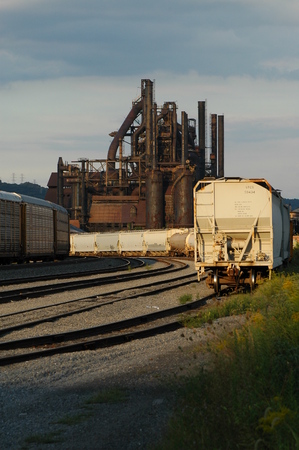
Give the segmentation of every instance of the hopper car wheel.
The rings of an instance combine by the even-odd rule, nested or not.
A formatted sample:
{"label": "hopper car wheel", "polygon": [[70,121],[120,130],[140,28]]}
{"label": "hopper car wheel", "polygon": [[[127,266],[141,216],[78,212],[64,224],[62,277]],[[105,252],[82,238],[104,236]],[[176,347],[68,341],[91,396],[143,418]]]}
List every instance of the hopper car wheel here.
{"label": "hopper car wheel", "polygon": [[213,275],[213,279],[214,291],[217,295],[219,292],[219,278],[218,269],[215,269]]}

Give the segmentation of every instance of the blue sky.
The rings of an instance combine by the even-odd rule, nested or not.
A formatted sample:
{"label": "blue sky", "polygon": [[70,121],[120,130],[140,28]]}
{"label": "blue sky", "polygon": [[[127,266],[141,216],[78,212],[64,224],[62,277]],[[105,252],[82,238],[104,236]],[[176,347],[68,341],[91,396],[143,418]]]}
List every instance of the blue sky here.
{"label": "blue sky", "polygon": [[159,106],[166,101],[177,101],[178,111],[186,111],[189,117],[197,118],[197,100],[207,100],[208,113],[224,114],[225,134],[225,176],[264,177],[287,198],[299,197],[297,177],[299,166],[299,13],[299,2],[295,0],[156,0],[149,2],[131,0],[0,0],[0,144],[1,158],[0,179],[10,182],[34,181],[45,187],[51,172],[55,171],[59,155],[68,162],[84,157],[89,159],[106,158],[111,138],[108,133],[119,128],[130,109],[132,101],[139,96],[141,78],[155,79],[155,100]]}

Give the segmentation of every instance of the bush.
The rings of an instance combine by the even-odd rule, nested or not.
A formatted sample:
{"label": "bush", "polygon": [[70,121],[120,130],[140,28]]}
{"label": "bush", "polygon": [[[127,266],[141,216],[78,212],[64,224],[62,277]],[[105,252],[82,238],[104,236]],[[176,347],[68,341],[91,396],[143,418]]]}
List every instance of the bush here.
{"label": "bush", "polygon": [[230,449],[272,449],[299,449],[299,276],[282,274],[258,287],[253,295],[236,296],[197,317],[198,323],[226,315],[246,313],[248,319],[244,328],[235,331],[232,336],[227,336],[221,345],[211,346],[214,364],[212,370],[203,369],[197,376],[186,379],[180,389],[180,398],[176,412],[170,423],[167,435],[158,449]]}

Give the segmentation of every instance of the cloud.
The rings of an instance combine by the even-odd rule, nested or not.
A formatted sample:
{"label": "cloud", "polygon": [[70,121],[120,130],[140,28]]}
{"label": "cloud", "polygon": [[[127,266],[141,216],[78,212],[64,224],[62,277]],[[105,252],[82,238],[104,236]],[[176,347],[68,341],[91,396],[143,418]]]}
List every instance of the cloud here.
{"label": "cloud", "polygon": [[[114,76],[120,73],[131,76],[142,71],[165,70],[186,74],[190,70],[198,71],[203,75],[236,76],[246,74],[257,76],[266,67],[265,62],[279,55],[292,57],[297,50],[295,43],[298,39],[298,29],[293,27],[291,32],[287,32],[287,26],[298,24],[291,14],[286,15],[285,11],[296,10],[296,3],[288,0],[282,5],[275,0],[271,7],[268,1],[200,1],[164,0],[162,4],[156,0],[142,5],[135,0],[123,2],[112,0],[99,2],[94,0],[67,0],[63,2],[56,0],[44,1],[12,2],[13,8],[6,3],[0,18],[0,43],[4,53],[1,59],[3,69],[2,82],[21,79],[73,76]],[[276,76],[282,75],[277,71]]]}
{"label": "cloud", "polygon": [[1,0],[0,7],[0,11],[2,11],[21,10],[27,6],[38,5],[41,3],[41,0]]}
{"label": "cloud", "polygon": [[[281,168],[281,180],[273,184],[289,190],[288,196],[293,195],[297,188],[295,171],[298,146],[298,121],[299,63],[297,45],[299,38],[299,3],[294,0],[174,0],[143,2],[131,0],[3,0],[0,3],[0,115],[1,121],[0,148],[4,156],[0,176],[4,177],[3,173],[21,172],[45,185],[51,171],[56,170],[57,158],[61,156],[68,161],[82,157],[93,159],[106,157],[111,140],[109,133],[119,128],[130,109],[132,100],[140,95],[140,79],[145,78],[155,79],[155,96],[159,106],[165,101],[176,101],[180,111],[185,110],[191,118],[197,118],[197,101],[207,99],[208,113],[225,114],[225,174],[248,176],[257,172],[278,175]],[[285,156],[292,155],[293,162]]]}
{"label": "cloud", "polygon": [[[132,101],[139,97],[141,78],[155,79],[155,100],[160,107],[164,101],[177,101],[179,122],[181,111],[186,111],[189,117],[197,119],[197,101],[207,99],[208,113],[224,114],[225,134],[225,175],[230,176],[265,176],[276,187],[286,191],[285,196],[296,196],[297,180],[296,156],[299,145],[298,114],[298,105],[293,93],[299,91],[298,81],[289,82],[276,80],[255,79],[251,77],[202,77],[196,72],[192,71],[187,75],[168,72],[155,72],[133,77],[82,77],[12,83],[0,89],[1,100],[0,111],[2,130],[0,137],[0,147],[6,156],[1,167],[0,178],[4,179],[4,173],[10,174],[15,173],[19,178],[21,173],[45,186],[51,173],[55,171],[59,155],[69,162],[82,157],[90,159],[106,159],[111,139],[109,133],[119,128],[130,110]],[[129,153],[129,147],[125,146],[125,152]]]}
{"label": "cloud", "polygon": [[298,73],[299,69],[299,58],[297,57],[284,57],[284,58],[268,60],[263,62],[262,65],[264,68],[269,70],[274,69],[281,74],[289,74],[294,72]]}

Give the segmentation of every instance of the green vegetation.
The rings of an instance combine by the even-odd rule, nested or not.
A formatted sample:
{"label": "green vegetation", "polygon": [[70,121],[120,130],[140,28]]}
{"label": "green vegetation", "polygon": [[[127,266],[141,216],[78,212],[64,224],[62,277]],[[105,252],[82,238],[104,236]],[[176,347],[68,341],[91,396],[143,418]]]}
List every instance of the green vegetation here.
{"label": "green vegetation", "polygon": [[184,305],[185,304],[188,302],[192,301],[192,294],[185,294],[183,295],[179,298],[179,300],[180,304]]}
{"label": "green vegetation", "polygon": [[179,399],[176,412],[169,425],[168,433],[156,449],[171,450],[191,449],[218,450],[227,449],[282,450],[299,449],[299,275],[295,271],[298,267],[299,249],[296,249],[293,263],[287,271],[260,285],[252,295],[237,295],[220,303],[191,319],[186,319],[186,325],[194,327],[200,326],[205,322],[212,323],[215,318],[245,314],[246,322],[242,328],[236,329],[220,340],[210,341],[208,346],[196,350],[202,352],[209,352],[209,364],[196,375],[182,380],[179,389]]}
{"label": "green vegetation", "polygon": [[299,206],[299,199],[283,199],[284,204],[287,204],[291,206],[292,211],[298,208]]}
{"label": "green vegetation", "polygon": [[67,415],[56,421],[55,424],[61,424],[70,426],[78,424],[83,422],[93,415],[92,414],[92,413],[80,413],[72,415]]}
{"label": "green vegetation", "polygon": [[117,403],[126,401],[128,397],[127,396],[127,392],[122,389],[116,388],[113,388],[109,389],[105,389],[101,391],[100,391],[85,401],[87,405],[102,403]]}
{"label": "green vegetation", "polygon": [[18,184],[14,183],[13,184],[2,182],[0,179],[0,190],[2,190],[8,192],[12,192],[25,195],[31,196],[37,198],[44,199],[47,192],[47,188],[41,187],[41,186],[34,183],[25,182],[25,183]]}
{"label": "green vegetation", "polygon": [[22,448],[25,450],[28,446],[28,445],[35,444],[49,444],[62,442],[61,441],[60,437],[59,439],[60,432],[51,432],[53,433],[42,434],[44,435],[38,434],[32,435],[27,437],[25,440],[25,444]]}
{"label": "green vegetation", "polygon": [[68,425],[70,426],[78,424],[90,418],[93,414],[92,408],[89,407],[101,403],[118,403],[123,402],[127,400],[127,394],[123,389],[115,388],[105,389],[96,393],[92,396],[86,400],[82,407],[90,410],[86,414],[86,412],[80,412],[76,414],[71,415],[67,415],[56,421],[53,423],[58,424]]}
{"label": "green vegetation", "polygon": [[[102,403],[118,403],[126,401],[128,398],[127,392],[123,389],[113,387],[109,389],[104,389],[96,393],[87,399],[81,407],[84,410],[75,414],[69,414],[49,424],[56,424],[70,426],[77,425],[87,420],[95,414],[94,405]],[[63,432],[63,430],[59,430],[61,431],[44,434],[39,434],[28,436],[24,441],[23,450],[27,449],[30,444],[39,444],[39,445],[63,442],[60,436]]]}

